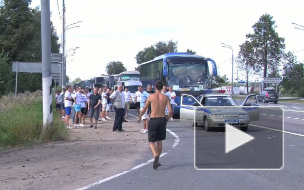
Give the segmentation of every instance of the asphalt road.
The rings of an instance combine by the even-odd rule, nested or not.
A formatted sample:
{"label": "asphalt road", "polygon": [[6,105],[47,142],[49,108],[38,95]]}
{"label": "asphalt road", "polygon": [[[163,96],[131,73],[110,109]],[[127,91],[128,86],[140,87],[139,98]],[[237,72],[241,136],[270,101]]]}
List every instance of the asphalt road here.
{"label": "asphalt road", "polygon": [[[231,189],[280,189],[284,190],[293,189],[304,189],[304,120],[294,119],[286,119],[281,112],[273,109],[262,109],[260,121],[255,122],[251,125],[246,133],[254,136],[255,140],[244,145],[232,151],[230,155],[223,154],[225,134],[224,130],[220,129],[207,132],[202,127],[193,128],[190,122],[180,122],[178,119],[168,123],[168,129],[175,133],[178,137],[174,137],[171,133],[167,132],[167,139],[164,143],[163,151],[166,154],[160,158],[161,165],[157,170],[153,170],[151,161],[152,155],[148,149],[138,158],[134,158],[134,166],[138,166],[129,171],[125,171],[117,175],[100,181],[89,189],[105,189],[109,190],[116,189],[136,190],[149,189],[153,190],[158,189]],[[282,159],[281,154],[283,150],[279,140],[283,138],[281,131],[283,118],[285,130],[284,137],[284,169],[278,170],[196,170],[194,165],[204,168],[230,168],[245,167],[249,168],[264,167],[276,168],[281,166]],[[196,134],[196,139],[200,139],[197,143],[197,151],[201,149],[205,151],[198,152],[199,156],[194,164],[194,134]],[[290,111],[292,115],[300,113]],[[298,111],[304,110],[300,105]],[[135,116],[135,109],[131,111]],[[300,114],[295,117],[303,116]]]}

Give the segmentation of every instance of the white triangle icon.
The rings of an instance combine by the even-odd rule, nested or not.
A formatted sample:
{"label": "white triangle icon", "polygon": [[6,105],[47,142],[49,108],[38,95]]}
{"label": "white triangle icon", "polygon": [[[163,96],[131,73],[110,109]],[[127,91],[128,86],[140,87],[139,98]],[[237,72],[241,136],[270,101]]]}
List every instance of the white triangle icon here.
{"label": "white triangle icon", "polygon": [[228,124],[226,124],[225,127],[225,153],[228,153],[233,150],[237,148],[254,139],[254,137],[243,132]]}

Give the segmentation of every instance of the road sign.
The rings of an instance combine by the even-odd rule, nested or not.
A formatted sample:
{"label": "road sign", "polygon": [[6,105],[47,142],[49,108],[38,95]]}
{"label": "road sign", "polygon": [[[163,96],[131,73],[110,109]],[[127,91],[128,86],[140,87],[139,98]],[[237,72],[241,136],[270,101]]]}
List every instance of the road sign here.
{"label": "road sign", "polygon": [[[34,73],[42,73],[42,63],[40,62],[13,62],[12,67],[12,72],[17,72]],[[61,64],[59,63],[51,63],[51,73],[54,74],[60,74],[61,72]]]}
{"label": "road sign", "polygon": [[272,78],[266,77],[268,78],[264,78],[264,83],[265,83],[280,84],[282,80],[280,79],[282,78]]}
{"label": "road sign", "polygon": [[240,81],[242,80],[238,81],[238,83],[247,83],[244,81]]}
{"label": "road sign", "polygon": [[233,150],[247,143],[248,142],[253,140],[254,138],[253,136],[249,135],[244,132],[241,131],[226,123],[225,128],[225,153],[228,153]]}
{"label": "road sign", "polygon": [[51,62],[55,62],[60,63],[62,62],[62,54],[60,53],[52,53],[51,56]]}

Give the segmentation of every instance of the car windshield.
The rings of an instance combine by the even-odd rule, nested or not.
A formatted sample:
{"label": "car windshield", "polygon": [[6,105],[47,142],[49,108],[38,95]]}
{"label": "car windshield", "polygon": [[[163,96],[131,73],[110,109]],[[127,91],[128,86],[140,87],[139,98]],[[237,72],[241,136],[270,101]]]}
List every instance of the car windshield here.
{"label": "car windshield", "polygon": [[230,97],[226,97],[220,96],[217,97],[215,96],[211,97],[206,97],[204,100],[203,104],[206,106],[236,106],[238,105],[234,99]]}

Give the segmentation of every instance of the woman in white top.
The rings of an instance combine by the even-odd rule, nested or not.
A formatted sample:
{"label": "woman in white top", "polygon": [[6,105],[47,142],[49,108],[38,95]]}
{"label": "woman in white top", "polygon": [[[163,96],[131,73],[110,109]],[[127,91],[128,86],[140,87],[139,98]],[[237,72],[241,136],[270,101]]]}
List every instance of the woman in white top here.
{"label": "woman in white top", "polygon": [[88,100],[86,95],[83,89],[80,91],[81,95],[81,109],[82,117],[80,122],[82,123],[79,125],[84,126],[85,124],[85,118],[87,114],[87,108]]}
{"label": "woman in white top", "polygon": [[142,95],[140,91],[138,90],[135,94],[136,107],[137,111],[137,116],[139,116],[140,110],[141,95]]}

